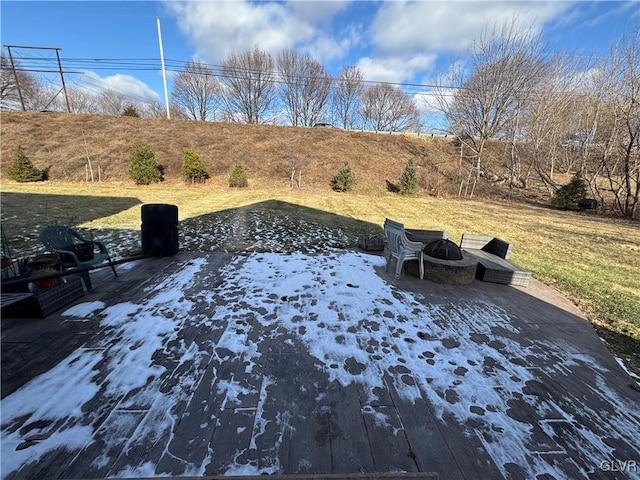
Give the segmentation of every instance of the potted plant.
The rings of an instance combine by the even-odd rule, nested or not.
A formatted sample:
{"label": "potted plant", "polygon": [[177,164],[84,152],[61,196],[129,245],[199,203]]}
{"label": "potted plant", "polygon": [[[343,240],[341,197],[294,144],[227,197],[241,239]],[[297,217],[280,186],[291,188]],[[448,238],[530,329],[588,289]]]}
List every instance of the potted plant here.
{"label": "potted plant", "polygon": [[[40,288],[50,288],[58,284],[59,279],[54,277],[55,278],[44,279],[36,281],[36,285]],[[56,274],[60,271],[52,268],[43,268],[41,269],[33,271],[33,276],[36,277]]]}

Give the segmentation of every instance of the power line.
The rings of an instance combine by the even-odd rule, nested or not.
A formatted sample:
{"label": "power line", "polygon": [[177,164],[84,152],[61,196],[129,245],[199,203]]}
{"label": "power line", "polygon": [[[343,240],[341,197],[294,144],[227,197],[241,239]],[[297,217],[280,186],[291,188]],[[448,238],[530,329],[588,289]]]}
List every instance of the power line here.
{"label": "power line", "polygon": [[[64,57],[60,59],[67,65],[75,68],[64,73],[82,74],[82,69],[94,71],[160,71],[160,58],[74,58]],[[402,82],[386,82],[370,80],[362,80],[361,83],[367,85],[376,85],[385,84],[394,86],[415,94],[424,93],[425,89],[437,89],[452,90],[459,89],[460,86]],[[23,62],[17,69],[22,71],[50,73],[54,71],[41,68],[39,62],[54,61],[54,59],[28,56],[15,56],[16,60]],[[177,73],[188,73],[187,65],[192,62],[173,59],[165,59],[166,70]],[[211,70],[213,76],[221,78],[229,76],[223,73],[223,65],[200,62],[204,66]],[[274,83],[289,83],[282,79],[282,73],[276,70],[267,72]],[[233,67],[238,73],[255,74],[265,72],[239,67]],[[339,79],[330,76],[334,82]],[[300,78],[304,80],[305,76]]]}

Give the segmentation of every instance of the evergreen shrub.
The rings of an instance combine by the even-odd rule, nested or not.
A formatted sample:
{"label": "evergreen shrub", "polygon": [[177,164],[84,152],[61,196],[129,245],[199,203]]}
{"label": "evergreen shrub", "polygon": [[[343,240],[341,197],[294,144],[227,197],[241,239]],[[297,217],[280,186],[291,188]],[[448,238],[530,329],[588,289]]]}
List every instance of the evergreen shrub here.
{"label": "evergreen shrub", "polygon": [[563,210],[573,210],[577,209],[579,200],[585,198],[587,194],[587,184],[583,177],[581,172],[577,172],[569,183],[561,187],[556,191],[551,200],[551,204],[556,207]]}
{"label": "evergreen shrub", "polygon": [[184,152],[182,167],[181,171],[184,181],[194,183],[202,182],[208,178],[209,178],[209,173],[198,153],[188,147]]}
{"label": "evergreen shrub", "polygon": [[240,188],[248,186],[248,181],[246,173],[244,169],[241,164],[236,164],[229,178],[229,187],[238,187]]}
{"label": "evergreen shrub", "polygon": [[134,147],[131,152],[131,158],[128,170],[129,177],[138,185],[148,185],[152,183],[156,183],[162,181],[162,171],[156,160],[155,153],[148,145],[140,144]]}
{"label": "evergreen shrub", "polygon": [[412,159],[410,159],[407,164],[400,178],[399,183],[399,193],[405,195],[411,195],[416,193],[418,188],[418,173],[417,168]]}
{"label": "evergreen shrub", "polygon": [[356,179],[355,175],[348,162],[345,162],[340,168],[335,176],[332,181],[332,187],[334,191],[343,192],[350,191],[354,187],[356,183]]}
{"label": "evergreen shrub", "polygon": [[25,150],[19,145],[15,153],[13,162],[7,169],[7,176],[12,180],[23,183],[26,182],[31,182],[42,181],[44,178],[44,172],[35,167],[24,151]]}

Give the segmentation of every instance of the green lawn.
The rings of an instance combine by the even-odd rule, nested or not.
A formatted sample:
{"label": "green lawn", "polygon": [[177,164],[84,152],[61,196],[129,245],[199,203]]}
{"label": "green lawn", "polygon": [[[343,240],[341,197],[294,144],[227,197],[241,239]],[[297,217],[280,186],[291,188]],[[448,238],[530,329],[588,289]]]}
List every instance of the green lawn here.
{"label": "green lawn", "polygon": [[409,228],[443,229],[448,231],[451,239],[458,242],[463,232],[500,236],[514,245],[513,260],[533,272],[534,277],[558,289],[581,307],[618,354],[626,357],[634,371],[640,371],[640,231],[638,223],[603,218],[596,215],[557,211],[528,205],[425,197],[403,197],[386,193],[366,195],[335,193],[327,190],[249,189],[234,190],[209,186],[187,186],[179,184],[142,187],[108,184],[66,184],[48,183],[26,184],[2,183],[2,223],[13,250],[24,255],[33,254],[39,247],[36,231],[42,226],[51,223],[70,223],[101,236],[108,235],[122,256],[139,247],[140,207],[142,203],[171,203],[179,207],[183,248],[195,250],[270,250],[321,249],[326,246],[339,247],[354,245],[360,235],[367,233],[380,233],[385,216],[401,221]]}

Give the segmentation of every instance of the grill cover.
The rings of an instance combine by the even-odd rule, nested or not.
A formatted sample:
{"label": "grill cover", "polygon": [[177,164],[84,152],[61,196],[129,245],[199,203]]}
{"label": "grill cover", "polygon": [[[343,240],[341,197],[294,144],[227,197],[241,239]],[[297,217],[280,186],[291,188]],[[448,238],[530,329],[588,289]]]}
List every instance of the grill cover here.
{"label": "grill cover", "polygon": [[453,241],[446,239],[440,239],[431,242],[425,246],[423,250],[424,254],[434,258],[445,260],[462,260],[463,258],[461,249]]}

